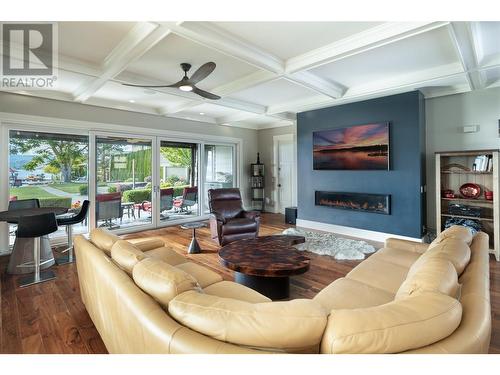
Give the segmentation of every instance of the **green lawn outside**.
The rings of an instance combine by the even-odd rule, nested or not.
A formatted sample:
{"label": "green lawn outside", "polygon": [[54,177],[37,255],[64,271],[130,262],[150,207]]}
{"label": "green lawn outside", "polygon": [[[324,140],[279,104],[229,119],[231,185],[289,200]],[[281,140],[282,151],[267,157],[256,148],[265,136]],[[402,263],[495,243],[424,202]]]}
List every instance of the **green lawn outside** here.
{"label": "green lawn outside", "polygon": [[49,184],[50,187],[72,194],[80,195],[79,187],[87,185],[86,183],[75,183],[72,182],[68,183],[59,183]]}
{"label": "green lawn outside", "polygon": [[35,186],[24,186],[22,187],[11,187],[9,193],[10,196],[17,196],[18,200],[24,199],[37,198],[53,198],[57,197],[57,196],[47,192],[43,189],[39,187]]}

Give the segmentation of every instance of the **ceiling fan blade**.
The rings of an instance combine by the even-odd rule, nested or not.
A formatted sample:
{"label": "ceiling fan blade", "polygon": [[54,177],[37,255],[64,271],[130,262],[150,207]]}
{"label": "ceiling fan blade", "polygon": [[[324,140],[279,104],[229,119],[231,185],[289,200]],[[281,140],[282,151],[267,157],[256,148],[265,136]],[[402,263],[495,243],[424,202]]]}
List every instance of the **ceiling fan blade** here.
{"label": "ceiling fan blade", "polygon": [[179,81],[173,84],[169,85],[138,85],[134,84],[122,83],[122,85],[134,87],[151,88],[177,88],[183,85],[186,81],[184,78]]}
{"label": "ceiling fan blade", "polygon": [[217,100],[221,98],[220,96],[216,95],[206,91],[200,89],[194,86],[192,92],[197,94],[203,97],[213,100]]}
{"label": "ceiling fan blade", "polygon": [[215,70],[216,64],[213,62],[208,62],[204,64],[190,77],[189,81],[193,84],[195,84],[204,79]]}

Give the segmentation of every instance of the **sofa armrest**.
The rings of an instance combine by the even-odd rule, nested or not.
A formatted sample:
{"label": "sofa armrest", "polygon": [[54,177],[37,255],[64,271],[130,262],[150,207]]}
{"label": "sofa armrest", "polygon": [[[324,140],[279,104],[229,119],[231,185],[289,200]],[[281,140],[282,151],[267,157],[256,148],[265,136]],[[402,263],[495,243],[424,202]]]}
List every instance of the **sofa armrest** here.
{"label": "sofa armrest", "polygon": [[151,250],[165,246],[165,242],[160,239],[134,239],[132,240],[127,240],[132,243],[136,246],[136,247],[142,251],[146,251]]}
{"label": "sofa armrest", "polygon": [[385,248],[392,248],[404,250],[418,253],[423,254],[428,248],[430,244],[398,239],[394,238],[388,238],[385,242]]}
{"label": "sofa armrest", "polygon": [[242,213],[242,217],[251,219],[255,219],[261,216],[259,211],[243,211]]}

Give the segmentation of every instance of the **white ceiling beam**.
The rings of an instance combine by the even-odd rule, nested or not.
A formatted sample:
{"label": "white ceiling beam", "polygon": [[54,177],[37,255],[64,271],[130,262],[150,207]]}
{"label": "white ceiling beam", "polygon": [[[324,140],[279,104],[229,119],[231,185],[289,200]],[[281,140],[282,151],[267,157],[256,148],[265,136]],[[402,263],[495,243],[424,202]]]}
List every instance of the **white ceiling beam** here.
{"label": "white ceiling beam", "polygon": [[[443,79],[448,78],[464,77],[465,73],[463,72],[460,64],[455,63],[406,75],[400,77],[396,77],[350,88],[342,98],[336,99],[326,98],[323,96],[312,97],[305,100],[301,100],[270,106],[268,108],[267,114],[274,114],[288,111],[297,112],[319,108],[334,105],[344,104],[350,102],[367,99],[384,95],[389,95],[421,88]],[[461,92],[463,92],[463,88],[460,88]]]}
{"label": "white ceiling beam", "polygon": [[448,31],[453,44],[456,51],[464,73],[466,73],[467,80],[471,90],[481,89],[485,87],[485,83],[480,72],[474,71],[478,66],[478,58],[471,32],[470,24],[467,22],[453,22],[448,25]]}
{"label": "white ceiling beam", "polygon": [[[227,95],[272,79],[283,77],[294,83],[304,86],[319,93],[335,98],[341,97],[346,88],[313,75],[307,72],[301,72],[297,75],[285,74],[284,70],[285,62],[281,59],[265,51],[254,45],[240,39],[234,35],[209,22],[186,22],[172,26],[172,31],[181,36],[201,44],[261,69],[268,73],[274,74],[274,77],[268,74],[262,80],[262,73],[251,76],[244,77],[243,82],[237,82],[234,88],[229,85],[220,93],[214,90],[212,91],[219,95]],[[243,85],[243,88],[238,85]]]}
{"label": "white ceiling beam", "polygon": [[[256,115],[266,114],[266,107],[262,105],[257,104],[235,99],[227,98],[222,98],[216,101],[209,100],[203,99],[201,98],[191,106],[185,109],[193,108],[205,104],[209,104],[237,110],[246,112],[247,114]],[[172,112],[166,107],[161,108],[156,108],[157,112],[162,115],[169,116],[179,112],[174,109]]]}
{"label": "white ceiling beam", "polygon": [[296,121],[296,115],[291,113],[267,114],[260,114],[240,113],[236,114],[217,118],[215,120],[218,125],[227,125],[236,122],[243,122],[243,121],[258,117],[264,117],[269,118],[269,123],[278,121],[283,123],[292,124]]}
{"label": "white ceiling beam", "polygon": [[308,70],[329,63],[373,49],[391,43],[442,27],[448,24],[448,22],[387,22],[380,25],[330,44],[289,59],[286,61],[285,71],[289,74],[304,70]]}
{"label": "white ceiling beam", "polygon": [[322,78],[314,74],[307,71],[302,71],[291,74],[287,74],[283,77],[287,80],[313,90],[320,93],[333,98],[338,98],[343,96],[347,88],[341,84],[330,81]]}
{"label": "white ceiling beam", "polygon": [[167,26],[161,26],[148,22],[140,22],[134,26],[130,32],[125,37],[111,52],[106,58],[102,66],[102,70],[98,77],[79,86],[74,93],[75,100],[82,102],[86,100],[90,97],[110,80],[125,69],[131,63],[143,55],[171,32]]}
{"label": "white ceiling beam", "polygon": [[234,122],[238,122],[253,118],[260,116],[261,115],[242,112],[232,115],[230,115],[216,118],[215,120],[218,125],[226,125]]}
{"label": "white ceiling beam", "polygon": [[261,69],[278,74],[284,73],[284,61],[273,55],[268,53],[253,45],[236,37],[232,34],[209,22],[181,22],[172,27],[172,31],[176,34],[235,58]]}

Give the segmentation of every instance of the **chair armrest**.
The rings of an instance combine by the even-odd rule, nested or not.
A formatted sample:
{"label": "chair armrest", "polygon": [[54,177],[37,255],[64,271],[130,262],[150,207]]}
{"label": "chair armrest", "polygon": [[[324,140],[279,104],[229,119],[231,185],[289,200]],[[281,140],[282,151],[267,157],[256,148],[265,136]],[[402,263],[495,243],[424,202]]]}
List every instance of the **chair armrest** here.
{"label": "chair armrest", "polygon": [[212,217],[216,219],[216,221],[218,221],[222,223],[222,224],[226,224],[227,220],[222,216],[216,213],[211,213]]}
{"label": "chair armrest", "polygon": [[131,240],[127,240],[132,243],[136,246],[136,247],[142,251],[146,251],[151,250],[165,246],[165,242],[160,239],[133,239]]}
{"label": "chair armrest", "polygon": [[243,210],[242,215],[244,218],[255,219],[261,216],[259,211],[244,211]]}
{"label": "chair armrest", "polygon": [[428,248],[430,244],[398,239],[394,238],[388,238],[385,242],[385,247],[399,249],[418,253],[423,254]]}

